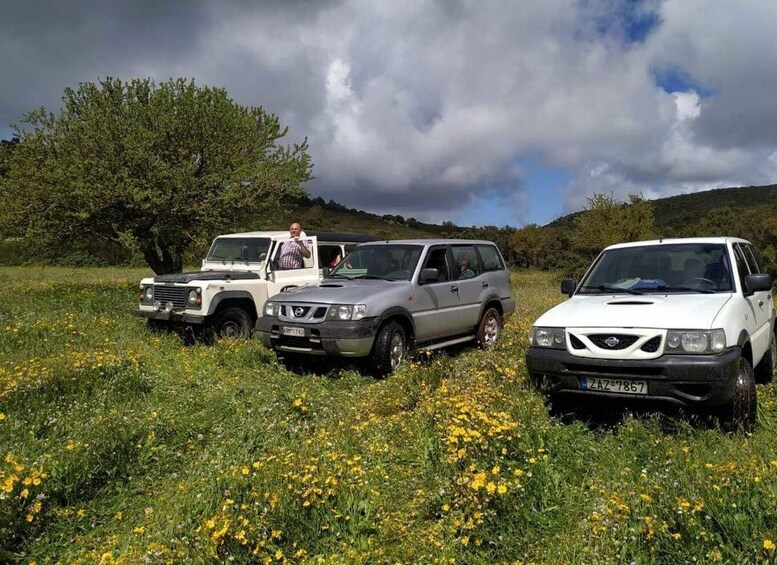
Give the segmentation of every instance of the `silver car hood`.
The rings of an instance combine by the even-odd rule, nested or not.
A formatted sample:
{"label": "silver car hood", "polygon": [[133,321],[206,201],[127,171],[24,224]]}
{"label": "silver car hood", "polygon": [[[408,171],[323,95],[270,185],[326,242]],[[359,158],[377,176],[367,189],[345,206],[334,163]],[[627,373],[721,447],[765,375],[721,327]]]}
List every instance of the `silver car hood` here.
{"label": "silver car hood", "polygon": [[407,293],[414,294],[410,281],[391,281],[372,279],[357,279],[351,280],[339,278],[337,279],[326,279],[317,286],[306,286],[293,288],[283,292],[271,298],[272,301],[283,302],[309,302],[325,304],[364,304],[375,303],[375,297],[382,294]]}

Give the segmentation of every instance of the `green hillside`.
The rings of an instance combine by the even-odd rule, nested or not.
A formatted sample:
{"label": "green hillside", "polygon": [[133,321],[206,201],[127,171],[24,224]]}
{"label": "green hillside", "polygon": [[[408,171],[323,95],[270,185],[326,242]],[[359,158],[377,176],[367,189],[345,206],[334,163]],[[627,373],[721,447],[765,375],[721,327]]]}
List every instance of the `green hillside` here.
{"label": "green hillside", "polygon": [[[690,224],[695,224],[700,219],[711,212],[733,209],[738,210],[756,209],[777,204],[777,185],[724,188],[674,196],[650,201],[653,207],[656,226],[662,234],[671,234],[681,231]],[[574,219],[584,212],[576,212],[561,217],[551,222],[546,226],[565,230],[574,228]]]}

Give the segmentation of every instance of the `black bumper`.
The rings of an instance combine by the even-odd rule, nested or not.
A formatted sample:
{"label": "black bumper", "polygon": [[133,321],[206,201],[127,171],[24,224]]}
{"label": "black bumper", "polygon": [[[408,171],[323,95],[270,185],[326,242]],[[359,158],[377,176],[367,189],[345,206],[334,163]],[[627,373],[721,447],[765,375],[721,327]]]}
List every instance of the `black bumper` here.
{"label": "black bumper", "polygon": [[[256,332],[264,345],[275,350],[296,353],[342,357],[364,357],[369,355],[379,323],[378,318],[368,318],[357,321],[325,321],[313,324],[307,324],[282,321],[275,317],[261,316],[256,323]],[[300,328],[305,332],[305,336],[291,336],[283,334],[283,328]]]}
{"label": "black bumper", "polygon": [[[643,399],[665,402],[682,406],[715,407],[729,402],[733,397],[742,348],[734,347],[718,355],[666,355],[650,360],[608,360],[577,357],[564,350],[529,347],[526,352],[526,363],[529,375],[533,382],[549,395],[589,396],[639,400]],[[581,380],[591,378],[600,378],[629,381],[646,381],[648,394],[631,394],[585,390],[581,386]]]}
{"label": "black bumper", "polygon": [[173,311],[169,312],[161,311],[151,311],[138,309],[133,311],[132,314],[136,316],[151,319],[170,322],[172,324],[183,324],[200,325],[206,323],[206,316],[202,315],[195,315],[182,312]]}

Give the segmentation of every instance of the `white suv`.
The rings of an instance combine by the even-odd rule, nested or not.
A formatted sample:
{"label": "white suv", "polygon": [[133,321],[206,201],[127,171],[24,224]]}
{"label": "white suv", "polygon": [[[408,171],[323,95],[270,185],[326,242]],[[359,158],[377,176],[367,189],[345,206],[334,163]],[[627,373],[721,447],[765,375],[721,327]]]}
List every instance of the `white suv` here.
{"label": "white suv", "polygon": [[294,287],[319,283],[325,273],[358,244],[376,239],[368,235],[344,233],[312,233],[303,238],[312,255],[304,260],[300,269],[282,270],[278,268],[278,258],[282,244],[291,239],[288,231],[260,231],[222,235],[214,240],[200,271],[164,275],[143,279],[140,284],[139,307],[132,314],[147,318],[151,329],[184,329],[187,337],[199,336],[207,341],[230,336],[248,338],[267,298]]}
{"label": "white suv", "polygon": [[718,413],[724,428],[752,430],[756,415],[756,382],[771,381],[777,352],[771,276],[767,274],[750,242],[735,238],[692,238],[627,243],[608,247],[598,256],[581,281],[563,280],[560,288],[571,298],[546,312],[534,323],[526,356],[529,377],[554,401],[608,397],[657,400],[687,407],[709,408]]}

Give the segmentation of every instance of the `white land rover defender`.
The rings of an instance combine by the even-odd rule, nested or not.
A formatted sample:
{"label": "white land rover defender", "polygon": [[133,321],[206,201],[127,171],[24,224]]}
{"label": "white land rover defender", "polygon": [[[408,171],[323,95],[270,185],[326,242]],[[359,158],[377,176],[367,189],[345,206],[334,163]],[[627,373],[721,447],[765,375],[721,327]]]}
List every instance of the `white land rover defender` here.
{"label": "white land rover defender", "polygon": [[530,377],[553,402],[575,401],[580,404],[598,397],[657,401],[716,412],[725,428],[751,430],[756,420],[756,382],[766,383],[772,379],[777,353],[775,338],[775,311],[772,298],[772,282],[751,244],[739,238],[709,238],[675,239],[618,244],[604,249],[580,282],[566,279],[560,287],[571,298],[549,310],[534,323],[525,357]]}
{"label": "white land rover defender", "polygon": [[277,262],[282,244],[291,240],[288,231],[265,231],[221,235],[214,240],[199,271],[164,275],[143,279],[140,284],[139,306],[134,315],[147,318],[151,329],[178,329],[189,337],[200,337],[208,342],[221,337],[237,337],[248,338],[267,298],[289,288],[319,283],[325,272],[360,243],[375,240],[372,236],[360,234],[312,232],[302,238],[311,253],[309,258],[303,258],[302,268],[282,270]]}

